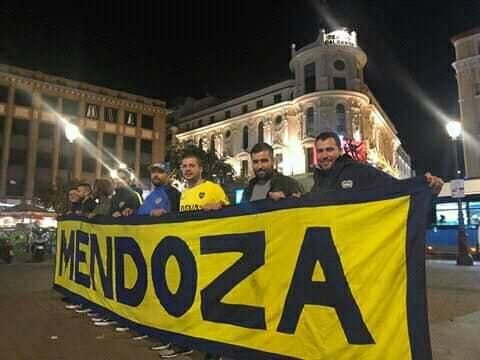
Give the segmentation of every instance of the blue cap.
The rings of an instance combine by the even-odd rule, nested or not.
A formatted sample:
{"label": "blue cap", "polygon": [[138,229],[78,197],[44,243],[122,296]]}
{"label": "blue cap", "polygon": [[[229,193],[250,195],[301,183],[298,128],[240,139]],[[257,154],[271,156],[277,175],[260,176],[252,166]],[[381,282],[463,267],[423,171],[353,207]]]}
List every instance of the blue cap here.
{"label": "blue cap", "polygon": [[158,163],[154,163],[149,166],[149,170],[151,171],[154,169],[158,169],[165,172],[170,172],[170,168],[168,164],[167,163],[157,162]]}

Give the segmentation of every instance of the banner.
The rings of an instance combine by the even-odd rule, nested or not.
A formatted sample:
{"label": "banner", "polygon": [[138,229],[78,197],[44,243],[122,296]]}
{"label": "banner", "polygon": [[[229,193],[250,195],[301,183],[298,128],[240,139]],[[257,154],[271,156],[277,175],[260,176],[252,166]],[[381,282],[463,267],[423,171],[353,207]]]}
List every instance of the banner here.
{"label": "banner", "polygon": [[426,303],[425,279],[424,234],[431,196],[428,186],[419,178],[371,191],[348,191],[320,194],[308,194],[300,199],[289,199],[275,202],[269,200],[229,207],[219,211],[172,214],[160,218],[146,217],[88,219],[75,217],[59,219],[54,287],[78,301],[140,332],[195,349],[240,359],[430,359],[431,355]]}

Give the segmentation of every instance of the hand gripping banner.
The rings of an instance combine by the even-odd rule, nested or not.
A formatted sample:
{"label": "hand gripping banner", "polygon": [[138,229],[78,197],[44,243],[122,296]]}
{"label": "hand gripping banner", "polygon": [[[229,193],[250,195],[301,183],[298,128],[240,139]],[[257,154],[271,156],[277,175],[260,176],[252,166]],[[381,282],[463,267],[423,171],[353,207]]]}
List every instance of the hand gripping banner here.
{"label": "hand gripping banner", "polygon": [[348,191],[307,195],[299,199],[255,202],[218,211],[171,214],[161,218],[145,217],[87,219],[75,217],[65,217],[59,221],[55,273],[55,288],[79,302],[141,333],[156,336],[165,341],[216,354],[227,355],[236,359],[271,359],[288,358],[313,359],[431,359],[428,325],[425,283],[424,234],[431,199],[430,190],[421,178],[370,191]]}

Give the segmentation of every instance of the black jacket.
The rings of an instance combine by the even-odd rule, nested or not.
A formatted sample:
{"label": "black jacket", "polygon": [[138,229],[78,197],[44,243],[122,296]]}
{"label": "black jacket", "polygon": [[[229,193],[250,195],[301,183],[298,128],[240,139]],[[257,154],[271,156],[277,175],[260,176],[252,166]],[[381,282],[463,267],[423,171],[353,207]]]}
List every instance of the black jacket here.
{"label": "black jacket", "polygon": [[361,163],[352,159],[348,155],[343,155],[337,159],[333,166],[330,170],[322,170],[315,167],[314,174],[314,183],[311,192],[320,192],[341,190],[348,189],[359,189],[390,184],[399,181],[386,173],[369,165]]}
{"label": "black jacket", "polygon": [[178,212],[179,210],[179,206],[181,194],[177,189],[169,184],[165,187],[165,191],[168,197],[170,202],[171,212]]}
{"label": "black jacket", "polygon": [[111,214],[112,214],[118,211],[121,212],[125,209],[128,208],[135,210],[141,205],[141,198],[138,193],[134,191],[127,187],[120,188],[116,188],[114,196],[112,198]]}
{"label": "black jacket", "polygon": [[[267,192],[283,192],[287,197],[292,195],[294,193],[304,193],[303,187],[295,180],[278,172],[274,172],[273,176],[271,177],[270,188]],[[253,191],[253,189],[259,178],[255,177],[249,181],[249,183],[244,190],[242,198],[242,202],[247,202],[249,201]]]}

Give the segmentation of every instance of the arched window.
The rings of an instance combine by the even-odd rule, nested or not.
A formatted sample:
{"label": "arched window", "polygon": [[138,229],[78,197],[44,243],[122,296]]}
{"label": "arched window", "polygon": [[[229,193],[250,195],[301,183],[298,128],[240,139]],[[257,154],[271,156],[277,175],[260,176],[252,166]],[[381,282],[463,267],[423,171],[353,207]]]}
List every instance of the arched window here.
{"label": "arched window", "polygon": [[339,134],[345,134],[346,128],[346,123],[345,106],[342,104],[338,104],[336,107],[336,132]]}
{"label": "arched window", "polygon": [[216,152],[215,143],[215,135],[212,135],[210,141],[210,151],[214,153]]}
{"label": "arched window", "polygon": [[244,150],[248,149],[249,144],[248,133],[248,126],[244,126],[243,129],[243,148]]}
{"label": "arched window", "polygon": [[263,122],[260,122],[258,125],[258,143],[263,143],[264,141],[264,126]]}
{"label": "arched window", "polygon": [[314,137],[315,135],[314,116],[314,109],[315,108],[311,107],[307,109],[306,114],[306,119],[305,123],[306,129],[306,135]]}

